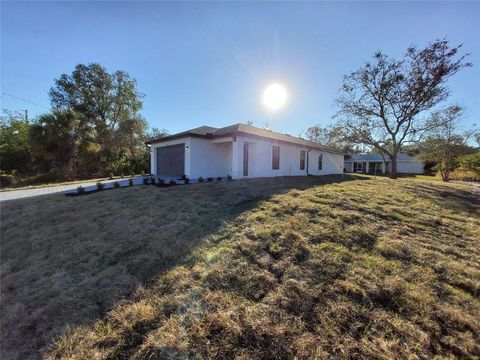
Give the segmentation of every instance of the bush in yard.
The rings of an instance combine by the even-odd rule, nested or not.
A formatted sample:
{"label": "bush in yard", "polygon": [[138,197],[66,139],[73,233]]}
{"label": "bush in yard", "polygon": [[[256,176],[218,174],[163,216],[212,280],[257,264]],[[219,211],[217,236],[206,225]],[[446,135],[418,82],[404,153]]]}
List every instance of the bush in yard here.
{"label": "bush in yard", "polygon": [[199,177],[198,180],[199,183],[203,183],[204,182],[204,178],[203,177]]}
{"label": "bush in yard", "polygon": [[0,187],[7,187],[12,185],[15,184],[16,180],[14,176],[12,175],[5,174],[1,174],[0,177]]}
{"label": "bush in yard", "polygon": [[160,187],[165,185],[165,180],[161,178],[158,180],[158,186]]}
{"label": "bush in yard", "polygon": [[148,177],[143,177],[143,183],[144,185],[148,185],[150,180]]}
{"label": "bush in yard", "polygon": [[230,182],[232,180],[232,176],[231,175],[227,175],[227,178]]}
{"label": "bush in yard", "polygon": [[176,185],[176,184],[175,180],[171,179],[169,182],[169,185]]}
{"label": "bush in yard", "polygon": [[217,177],[217,181],[222,181],[222,177]]}
{"label": "bush in yard", "polygon": [[183,180],[185,180],[187,177],[184,173],[181,178]]}
{"label": "bush in yard", "polygon": [[128,180],[128,186],[133,186],[133,179],[131,178],[129,179]]}
{"label": "bush in yard", "polygon": [[115,188],[119,188],[120,186],[119,182],[118,181],[114,181],[113,183],[113,187]]}
{"label": "bush in yard", "polygon": [[81,186],[77,187],[77,194],[78,194],[80,195],[85,193],[85,188]]}
{"label": "bush in yard", "polygon": [[150,183],[151,185],[155,185],[156,184],[156,180],[155,177],[150,177]]}
{"label": "bush in yard", "polygon": [[183,179],[185,184],[189,184],[190,183],[190,179],[186,177]]}
{"label": "bush in yard", "polygon": [[213,182],[213,178],[212,177],[208,177],[207,180],[207,182]]}
{"label": "bush in yard", "polygon": [[105,185],[103,183],[99,182],[97,182],[96,185],[97,191],[100,191],[104,190]]}

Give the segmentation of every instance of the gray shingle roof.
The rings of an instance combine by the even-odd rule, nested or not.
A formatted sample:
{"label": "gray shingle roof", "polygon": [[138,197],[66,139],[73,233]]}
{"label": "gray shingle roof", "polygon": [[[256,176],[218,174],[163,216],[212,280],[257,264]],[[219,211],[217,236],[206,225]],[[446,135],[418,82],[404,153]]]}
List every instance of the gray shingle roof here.
{"label": "gray shingle roof", "polygon": [[147,143],[155,143],[169,140],[173,138],[178,138],[184,136],[197,136],[214,137],[229,136],[237,134],[243,134],[257,136],[305,146],[317,149],[341,154],[341,153],[327,148],[318,143],[294,136],[256,127],[246,124],[240,123],[221,128],[215,128],[207,126],[203,126],[162,138],[151,141]]}

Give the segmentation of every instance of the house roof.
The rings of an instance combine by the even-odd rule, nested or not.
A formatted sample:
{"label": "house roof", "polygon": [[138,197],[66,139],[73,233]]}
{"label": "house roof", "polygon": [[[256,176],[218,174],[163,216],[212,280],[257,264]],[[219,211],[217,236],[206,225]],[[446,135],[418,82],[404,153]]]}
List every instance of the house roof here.
{"label": "house roof", "polygon": [[343,154],[343,153],[329,149],[316,142],[311,141],[298,137],[294,137],[294,136],[256,127],[246,124],[240,123],[221,128],[215,128],[207,126],[203,126],[165,137],[149,141],[147,144],[157,143],[188,136],[211,138],[216,138],[228,136],[243,135],[253,136],[271,139],[281,142],[285,142],[326,151],[334,153]]}
{"label": "house roof", "polygon": [[[345,161],[379,161],[379,162],[383,161],[381,154],[368,153],[368,154],[353,155],[347,160]],[[411,156],[407,154],[403,153],[399,153],[398,155],[397,153],[397,161],[414,161],[415,159]],[[386,154],[385,156],[385,160],[388,160],[388,156]]]}

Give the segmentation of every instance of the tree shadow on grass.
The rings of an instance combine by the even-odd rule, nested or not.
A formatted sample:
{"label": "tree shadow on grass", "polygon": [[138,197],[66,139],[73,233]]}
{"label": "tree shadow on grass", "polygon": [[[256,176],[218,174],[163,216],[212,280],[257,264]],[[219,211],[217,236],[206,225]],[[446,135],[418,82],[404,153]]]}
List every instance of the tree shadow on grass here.
{"label": "tree shadow on grass", "polygon": [[406,186],[407,189],[420,197],[430,200],[444,208],[449,208],[460,211],[464,211],[470,213],[476,213],[480,212],[480,192],[474,192],[470,190],[465,190],[455,187],[445,186],[440,183],[434,184],[428,184],[416,183],[414,186],[410,185]]}
{"label": "tree shadow on grass", "polygon": [[2,204],[1,223],[1,317],[1,358],[31,359],[40,358],[40,350],[65,330],[66,326],[88,325],[102,317],[120,300],[128,297],[140,286],[145,285],[173,267],[185,263],[192,251],[209,235],[219,230],[224,223],[255,207],[272,196],[295,189],[303,190],[313,186],[368,178],[349,175],[338,176],[270,178],[200,184],[162,189],[151,186],[139,186],[115,190],[84,197],[69,198],[59,195],[12,201]]}

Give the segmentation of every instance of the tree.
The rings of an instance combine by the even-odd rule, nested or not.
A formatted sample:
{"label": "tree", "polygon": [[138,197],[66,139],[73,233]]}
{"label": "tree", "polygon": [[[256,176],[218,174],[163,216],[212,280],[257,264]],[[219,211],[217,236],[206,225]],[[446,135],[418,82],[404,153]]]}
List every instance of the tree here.
{"label": "tree", "polygon": [[438,124],[431,132],[425,140],[419,147],[419,157],[426,161],[435,162],[444,182],[448,182],[450,177],[450,173],[454,170],[457,164],[457,160],[459,156],[473,151],[467,144],[467,137],[459,132],[458,121],[462,113],[462,109],[458,106],[451,106],[443,110],[433,112],[431,122]]}
{"label": "tree", "polygon": [[333,150],[349,154],[357,153],[360,151],[355,144],[349,141],[344,132],[344,127],[337,125],[330,125],[326,127],[322,127],[319,125],[315,125],[315,126],[308,128],[305,135],[309,140],[316,142],[324,146]]}
{"label": "tree", "polygon": [[41,115],[32,125],[30,135],[30,142],[32,145],[32,151],[37,158],[47,162],[49,170],[56,168],[60,169],[63,179],[72,180],[76,177],[77,162],[79,157],[79,148],[81,143],[88,133],[88,129],[81,127],[81,122],[76,113],[72,110],[58,110],[50,114]]}
{"label": "tree", "polygon": [[373,55],[373,60],[368,62],[361,68],[345,76],[340,96],[336,100],[338,111],[336,115],[344,129],[350,142],[371,145],[391,160],[391,178],[397,178],[397,156],[404,145],[418,142],[437,125],[427,120],[426,112],[432,110],[450,96],[445,82],[463,68],[472,66],[464,59],[470,54],[458,55],[462,45],[451,48],[446,40],[438,40],[421,50],[415,46],[409,47],[401,60],[396,60],[378,51]]}
{"label": "tree", "polygon": [[51,102],[55,110],[73,110],[78,116],[80,122],[79,127],[88,127],[93,130],[87,141],[94,142],[100,146],[104,166],[120,157],[125,149],[125,144],[129,143],[128,147],[132,149],[132,139],[136,140],[135,146],[143,146],[142,141],[146,131],[145,120],[137,113],[142,107],[141,99],[144,95],[137,92],[136,81],[130,77],[128,73],[121,71],[117,71],[111,74],[99,64],[78,64],[71,75],[63,74],[55,81],[55,85],[50,91]]}
{"label": "tree", "polygon": [[22,173],[25,174],[30,171],[31,161],[31,147],[29,141],[30,123],[23,118],[23,114],[12,112],[4,109],[0,122],[0,165],[2,171],[13,171],[17,170]]}

